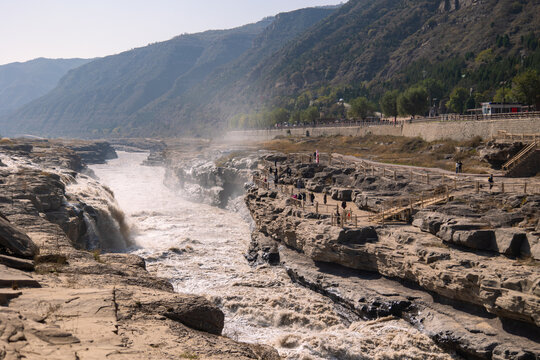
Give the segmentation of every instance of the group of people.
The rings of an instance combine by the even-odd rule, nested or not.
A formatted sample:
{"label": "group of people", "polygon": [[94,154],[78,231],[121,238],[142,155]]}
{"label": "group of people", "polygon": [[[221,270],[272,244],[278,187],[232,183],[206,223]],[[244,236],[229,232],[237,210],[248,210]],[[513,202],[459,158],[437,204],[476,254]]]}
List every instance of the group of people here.
{"label": "group of people", "polygon": [[[293,194],[291,198],[303,201],[307,201],[308,199],[308,195],[304,192],[300,192],[297,194]],[[309,193],[309,201],[312,203],[316,202],[315,201],[315,196],[313,192]]]}

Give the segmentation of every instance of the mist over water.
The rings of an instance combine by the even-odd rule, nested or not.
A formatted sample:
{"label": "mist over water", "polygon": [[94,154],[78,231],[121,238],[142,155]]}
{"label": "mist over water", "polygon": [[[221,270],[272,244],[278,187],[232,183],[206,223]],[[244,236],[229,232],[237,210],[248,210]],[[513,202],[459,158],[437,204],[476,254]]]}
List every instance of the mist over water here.
{"label": "mist over water", "polygon": [[[157,167],[148,167],[140,165],[148,154],[118,152],[119,158],[102,165],[91,166],[100,181],[112,189],[119,205],[125,214],[131,237],[137,246],[129,251],[146,258],[148,271],[170,280],[178,292],[205,295],[221,307],[225,314],[224,335],[239,341],[263,343],[276,347],[282,356],[292,359],[450,359],[427,337],[402,320],[390,319],[368,322],[346,320],[332,301],[318,294],[292,283],[283,268],[266,266],[252,268],[243,257],[250,240],[250,227],[241,211],[231,211],[185,200],[179,192],[164,186],[165,169]],[[233,201],[236,209],[242,209],[243,203],[240,198]]]}

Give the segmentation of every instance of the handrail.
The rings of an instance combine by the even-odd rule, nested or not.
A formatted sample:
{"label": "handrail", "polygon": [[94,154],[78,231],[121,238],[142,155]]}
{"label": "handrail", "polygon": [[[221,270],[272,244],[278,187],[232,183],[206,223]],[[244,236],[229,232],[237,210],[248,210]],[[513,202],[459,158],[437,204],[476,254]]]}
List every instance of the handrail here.
{"label": "handrail", "polygon": [[533,150],[536,149],[537,143],[536,139],[535,141],[534,141],[523,149],[517,154],[503,165],[502,168],[505,170],[509,170],[513,167],[517,165],[522,158]]}
{"label": "handrail", "polygon": [[497,133],[496,138],[504,140],[512,140],[531,141],[535,141],[540,138],[540,134],[536,133],[509,133],[505,130],[498,130]]}
{"label": "handrail", "polygon": [[384,210],[384,206],[379,213],[373,215],[368,219],[371,221],[383,221],[404,212],[410,211],[414,208],[424,208],[430,205],[436,204],[444,201],[448,201],[454,196],[449,193],[447,188],[447,192],[444,194],[437,194],[432,196],[428,198],[421,198],[420,200],[414,201],[409,200],[409,204],[405,206],[401,205],[397,206]]}

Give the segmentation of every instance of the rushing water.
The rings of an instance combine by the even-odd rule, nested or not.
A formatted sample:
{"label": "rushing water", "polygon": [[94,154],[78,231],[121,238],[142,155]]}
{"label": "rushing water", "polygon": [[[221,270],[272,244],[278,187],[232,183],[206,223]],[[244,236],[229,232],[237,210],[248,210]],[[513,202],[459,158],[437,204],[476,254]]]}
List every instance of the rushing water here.
{"label": "rushing water", "polygon": [[363,322],[359,321],[351,323],[343,319],[335,305],[328,299],[291,282],[285,271],[280,267],[261,266],[256,268],[249,266],[244,257],[250,238],[250,228],[246,218],[247,210],[229,211],[183,199],[180,193],[164,186],[165,169],[140,165],[148,154],[119,152],[119,158],[102,165],[91,166],[100,181],[112,189],[131,229],[131,239],[138,245],[130,251],[145,258],[149,271],[169,279],[178,292],[206,295],[222,308],[226,316],[224,334],[239,341],[264,343],[276,347],[281,355],[289,359],[445,359],[449,357],[440,351],[429,338],[419,333],[402,320]]}

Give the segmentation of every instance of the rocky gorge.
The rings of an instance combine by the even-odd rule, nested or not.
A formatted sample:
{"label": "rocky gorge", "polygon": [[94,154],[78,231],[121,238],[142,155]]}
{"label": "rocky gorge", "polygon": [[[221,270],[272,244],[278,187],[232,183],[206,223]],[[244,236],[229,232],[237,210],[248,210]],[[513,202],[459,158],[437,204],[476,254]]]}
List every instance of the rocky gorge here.
{"label": "rocky gorge", "polygon": [[[64,144],[60,141],[3,139],[0,145],[0,180],[2,191],[0,201],[1,288],[0,293],[3,305],[0,309],[0,358],[13,359],[101,359],[105,358],[126,359],[202,358],[215,359],[278,359],[277,351],[267,346],[242,343],[220,336],[225,322],[221,310],[204,297],[175,293],[168,281],[150,274],[143,259],[135,255],[117,251],[130,244],[130,236],[124,227],[122,211],[116,206],[112,192],[95,181],[85,162],[103,162],[115,154],[107,143],[71,142]],[[107,242],[114,236],[116,243]]]}
{"label": "rocky gorge", "polygon": [[[222,211],[223,222],[232,221],[227,212],[242,213],[250,225],[251,239],[242,240],[236,229],[226,241],[180,238],[182,246],[159,249],[155,253],[126,251],[135,241],[122,207],[117,204],[112,190],[96,180],[77,151],[85,151],[87,162],[102,162],[115,156],[107,143],[64,144],[53,141],[4,140],[1,147],[2,200],[0,206],[3,275],[2,348],[4,358],[121,358],[278,359],[385,359],[389,358],[432,359],[537,359],[540,355],[538,332],[540,301],[538,195],[476,192],[456,193],[446,201],[414,210],[408,219],[381,224],[373,218],[390,200],[400,196],[440,189],[441,178],[433,176],[430,184],[412,181],[398,174],[390,178],[364,171],[352,158],[333,154],[333,163],[308,161],[305,154],[270,153],[246,146],[215,145],[198,139],[166,144],[144,141],[114,145],[125,150],[152,149],[144,164],[164,167],[166,186],[195,202],[228,209]],[[291,193],[314,193],[319,203],[326,192],[331,209],[343,203],[361,218],[356,223],[336,224],[334,215],[292,198]],[[222,281],[214,290],[209,283],[188,295],[180,293],[189,284],[197,287],[197,281]],[[198,223],[216,216],[207,207],[192,211]],[[230,251],[245,252],[245,258],[234,259]],[[271,186],[276,167],[279,171],[277,186]],[[155,210],[136,213],[142,220]],[[217,221],[217,233],[229,228]],[[199,268],[216,276],[194,274]],[[227,258],[229,267],[218,267]],[[252,338],[242,331],[258,333]],[[250,345],[238,341],[248,337]]]}
{"label": "rocky gorge", "polygon": [[[222,154],[214,163],[198,167],[178,165],[170,175],[176,174],[183,185],[190,182],[218,192],[224,189],[223,184],[240,183],[251,175],[260,180],[247,188],[245,202],[253,219],[252,240],[246,256],[253,266],[275,265],[283,267],[293,281],[328,298],[364,320],[373,321],[402,320],[430,338],[443,349],[460,357],[475,359],[537,359],[540,355],[538,328],[540,321],[539,218],[540,196],[532,194],[470,191],[453,196],[446,201],[415,210],[407,221],[393,222],[383,225],[364,216],[357,225],[336,226],[334,216],[316,211],[313,206],[302,209],[291,193],[325,193],[337,204],[344,202],[356,213],[378,213],[387,199],[436,189],[441,186],[435,175],[430,185],[408,180],[405,176],[394,176],[393,180],[364,172],[348,157],[335,156],[333,164],[318,164],[305,160],[307,155],[265,154],[251,152],[249,156],[237,153]],[[277,186],[272,186],[272,175],[277,166],[279,172]],[[297,189],[298,178],[302,183],[302,189]]]}

